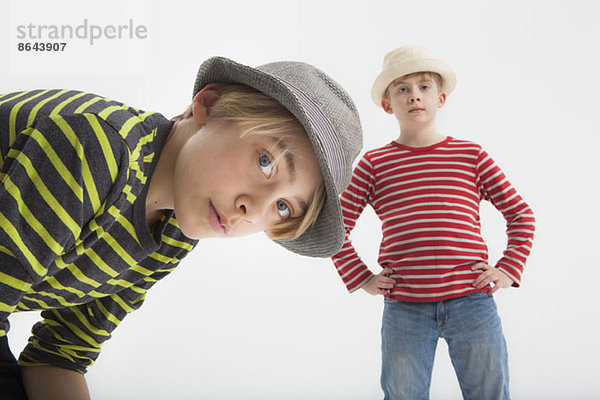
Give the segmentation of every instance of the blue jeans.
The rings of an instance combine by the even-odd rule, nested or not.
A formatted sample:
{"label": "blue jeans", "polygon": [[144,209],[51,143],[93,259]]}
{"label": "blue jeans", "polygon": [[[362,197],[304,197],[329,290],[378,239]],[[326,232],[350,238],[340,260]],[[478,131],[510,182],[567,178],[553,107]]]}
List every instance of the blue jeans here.
{"label": "blue jeans", "polygon": [[428,399],[433,364],[438,338],[443,337],[448,345],[450,357],[455,370],[464,399],[491,400],[509,399],[508,385],[509,379],[507,349],[495,303],[493,297],[484,292],[477,292],[461,297],[437,302],[419,303],[385,299],[382,328],[382,366],[381,383],[385,396],[385,400],[415,400]]}

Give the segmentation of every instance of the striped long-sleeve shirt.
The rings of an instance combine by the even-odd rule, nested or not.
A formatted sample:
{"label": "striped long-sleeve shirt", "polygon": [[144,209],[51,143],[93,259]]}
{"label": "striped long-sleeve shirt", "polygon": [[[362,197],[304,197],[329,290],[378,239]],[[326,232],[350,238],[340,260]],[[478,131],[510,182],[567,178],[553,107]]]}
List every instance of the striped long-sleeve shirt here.
{"label": "striped long-sleeve shirt", "polygon": [[349,237],[356,222],[367,204],[371,205],[382,222],[382,238],[378,260],[379,266],[391,268],[396,282],[389,296],[395,299],[417,302],[437,301],[460,296],[476,291],[471,284],[480,272],[470,270],[473,264],[480,261],[488,262],[488,251],[480,231],[479,205],[482,199],[490,201],[502,214],[507,222],[508,244],[503,256],[495,265],[514,281],[514,286],[519,286],[523,269],[531,248],[534,232],[534,217],[532,211],[515,190],[488,154],[478,144],[449,137],[444,141],[431,146],[419,148],[404,146],[394,142],[366,153],[355,168],[351,183],[340,198],[346,230],[345,246],[332,259],[349,292],[360,288],[373,274],[360,258]]}
{"label": "striped long-sleeve shirt", "polygon": [[0,337],[8,331],[8,315],[19,311],[42,310],[43,320],[34,326],[31,337],[19,360],[21,365],[52,365],[84,372],[98,356],[102,343],[111,337],[111,333],[128,313],[140,307],[148,289],[174,269],[178,263],[197,243],[182,234],[173,213],[166,215],[152,232],[146,223],[145,202],[149,180],[173,123],[157,113],[149,113],[91,94],[65,90],[35,90],[0,95]]}

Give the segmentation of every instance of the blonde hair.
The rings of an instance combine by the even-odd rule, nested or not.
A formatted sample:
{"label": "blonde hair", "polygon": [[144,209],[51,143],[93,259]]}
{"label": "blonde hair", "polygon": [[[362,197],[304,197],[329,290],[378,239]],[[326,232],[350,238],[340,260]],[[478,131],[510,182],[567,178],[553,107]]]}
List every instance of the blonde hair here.
{"label": "blonde hair", "polygon": [[[222,123],[233,123],[241,128],[241,136],[252,135],[265,135],[280,140],[287,136],[301,134],[306,135],[304,128],[300,122],[283,106],[276,100],[263,93],[244,85],[234,84],[221,84],[214,87],[220,95],[209,111],[208,118]],[[325,201],[326,193],[322,179],[320,184],[313,196],[304,215],[299,217],[287,219],[270,227],[265,233],[272,239],[279,239],[294,240],[303,234],[317,219]],[[175,120],[181,120],[193,117],[193,109],[191,104],[183,113],[173,118]],[[273,162],[273,167],[289,152],[294,152],[294,148],[286,148]]]}
{"label": "blonde hair", "polygon": [[441,75],[439,73],[428,71],[422,71],[418,72],[412,73],[393,79],[390,83],[386,88],[385,93],[384,91],[383,97],[389,100],[389,89],[393,82],[397,79],[401,78],[420,77],[425,78],[429,78],[435,81],[438,91],[441,92],[442,84],[443,80]]}

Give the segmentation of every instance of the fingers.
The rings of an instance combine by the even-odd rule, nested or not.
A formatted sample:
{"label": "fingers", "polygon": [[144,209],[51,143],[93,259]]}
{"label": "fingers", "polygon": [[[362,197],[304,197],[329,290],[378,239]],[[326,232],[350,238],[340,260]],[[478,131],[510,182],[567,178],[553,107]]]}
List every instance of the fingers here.
{"label": "fingers", "polygon": [[477,288],[482,288],[493,283],[497,285],[501,282],[503,277],[501,272],[494,267],[490,267],[485,271],[480,274],[473,282],[473,286]]}
{"label": "fingers", "polygon": [[392,274],[393,270],[389,268],[385,268],[378,274],[373,276],[364,284],[363,289],[370,294],[375,295],[384,295],[389,294],[391,290],[394,286],[396,282],[395,279],[389,277],[388,275]]}
{"label": "fingers", "polygon": [[494,271],[492,270],[486,270],[477,276],[474,280],[472,284],[475,288],[480,288],[484,287],[488,284],[494,280],[490,277],[492,276]]}
{"label": "fingers", "polygon": [[480,289],[492,284],[494,285],[489,294],[492,294],[501,288],[509,287],[512,281],[501,271],[493,267],[483,272],[476,278],[474,280],[472,284],[474,288]]}
{"label": "fingers", "polygon": [[471,270],[475,271],[476,270],[488,270],[493,267],[488,264],[484,262],[478,262],[474,264],[473,264],[471,268]]}
{"label": "fingers", "polygon": [[392,289],[394,286],[394,282],[378,282],[377,287],[379,289]]}
{"label": "fingers", "polygon": [[395,279],[389,277],[394,271],[390,268],[384,268],[376,278],[377,287],[380,294],[385,295],[389,295],[395,284]]}
{"label": "fingers", "polygon": [[388,290],[393,288],[396,281],[392,278],[387,277],[379,275],[376,275],[373,279],[374,286],[378,289],[384,289]]}
{"label": "fingers", "polygon": [[377,281],[377,287],[387,289],[391,289],[395,283],[395,279],[389,277],[393,272],[394,271],[390,268],[384,268],[379,274],[374,277],[375,281],[376,283]]}
{"label": "fingers", "polygon": [[367,285],[364,285],[363,288],[366,292],[372,295],[385,295],[390,293],[390,290],[388,289],[384,289],[376,287],[371,287]]}
{"label": "fingers", "polygon": [[484,271],[473,281],[472,285],[476,288],[480,289],[490,284],[495,279],[491,278],[496,270],[495,268],[484,262],[477,262],[471,266],[471,271]]}

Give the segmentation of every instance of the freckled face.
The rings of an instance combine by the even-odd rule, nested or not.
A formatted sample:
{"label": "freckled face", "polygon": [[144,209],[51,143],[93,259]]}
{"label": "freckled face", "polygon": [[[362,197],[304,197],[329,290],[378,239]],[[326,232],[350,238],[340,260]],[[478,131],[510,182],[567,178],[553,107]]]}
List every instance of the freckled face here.
{"label": "freckled face", "polygon": [[[302,216],[322,180],[320,169],[308,137],[302,132],[287,135],[279,142],[269,136],[257,134],[241,136],[241,129],[236,124],[222,124],[209,121],[185,143],[177,158],[173,180],[174,207],[180,228],[186,236],[197,239],[211,237],[236,237],[263,231],[286,218]],[[292,154],[281,158],[275,168],[273,164],[286,145],[293,149]]]}

